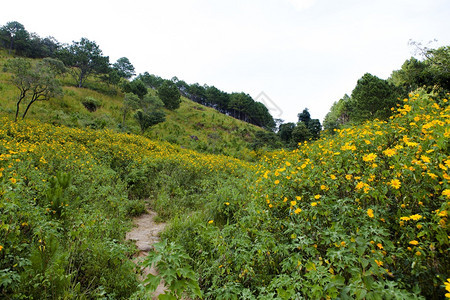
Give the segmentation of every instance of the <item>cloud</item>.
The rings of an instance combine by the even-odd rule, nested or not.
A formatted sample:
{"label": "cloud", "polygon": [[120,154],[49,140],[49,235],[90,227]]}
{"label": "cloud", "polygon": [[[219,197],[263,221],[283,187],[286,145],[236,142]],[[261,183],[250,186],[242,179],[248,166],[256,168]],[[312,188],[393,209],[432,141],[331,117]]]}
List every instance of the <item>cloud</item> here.
{"label": "cloud", "polygon": [[297,9],[295,10],[301,11],[309,8],[314,5],[314,3],[318,0],[287,0]]}

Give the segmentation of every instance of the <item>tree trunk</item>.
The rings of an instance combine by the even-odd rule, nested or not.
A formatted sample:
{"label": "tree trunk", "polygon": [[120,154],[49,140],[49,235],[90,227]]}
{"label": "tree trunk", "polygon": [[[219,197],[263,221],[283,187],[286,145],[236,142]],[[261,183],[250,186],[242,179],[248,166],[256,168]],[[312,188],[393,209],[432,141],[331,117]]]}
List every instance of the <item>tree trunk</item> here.
{"label": "tree trunk", "polygon": [[31,100],[29,104],[27,106],[23,114],[22,119],[22,121],[25,117],[28,111],[31,106],[36,100]]}

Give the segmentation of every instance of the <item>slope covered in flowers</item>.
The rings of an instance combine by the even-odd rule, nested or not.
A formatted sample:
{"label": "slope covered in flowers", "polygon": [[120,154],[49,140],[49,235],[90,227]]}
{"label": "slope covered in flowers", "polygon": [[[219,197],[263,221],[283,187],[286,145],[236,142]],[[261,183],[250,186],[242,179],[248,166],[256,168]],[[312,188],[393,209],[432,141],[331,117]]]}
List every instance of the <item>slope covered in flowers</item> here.
{"label": "slope covered in flowers", "polygon": [[254,168],[251,164],[224,156],[202,154],[166,143],[152,141],[143,137],[117,133],[107,130],[85,130],[54,126],[33,121],[14,123],[4,117],[0,123],[0,298],[79,298],[85,295],[95,298],[104,295],[114,298],[127,298],[139,288],[134,264],[130,260],[134,247],[124,242],[125,233],[130,227],[130,217],[145,211],[146,199],[150,199],[162,218],[176,213],[183,214],[202,206],[206,200],[200,201],[197,195],[207,188],[213,189],[221,178],[228,176],[240,177],[244,171]]}
{"label": "slope covered in flowers", "polygon": [[[130,217],[143,212],[148,202],[164,218],[172,220],[164,239],[174,242],[190,256],[190,266],[196,273],[205,299],[283,299],[310,298],[407,299],[420,298],[439,299],[445,296],[445,283],[450,276],[448,211],[450,199],[450,164],[449,137],[450,111],[447,100],[424,93],[410,96],[390,120],[368,122],[359,126],[346,128],[312,143],[301,144],[298,150],[268,153],[259,163],[250,163],[224,156],[207,155],[141,137],[104,130],[86,130],[57,127],[33,121],[14,123],[2,118],[0,127],[0,298],[115,298],[144,297],[145,293],[137,279],[135,265],[130,261],[135,247],[123,240],[130,227]],[[160,253],[163,258],[174,253]]]}
{"label": "slope covered in flowers", "polygon": [[168,233],[169,237],[183,244],[195,261],[195,266],[200,275],[200,282],[209,297],[231,299],[269,298],[278,297],[282,299],[318,298],[399,299],[420,298],[439,299],[444,296],[444,283],[450,275],[448,210],[450,203],[450,155],[449,151],[450,123],[450,109],[446,99],[435,99],[430,95],[415,94],[406,99],[390,120],[368,122],[363,125],[340,130],[313,143],[305,143],[293,152],[282,151],[271,153],[263,159],[247,197],[247,201],[227,195],[211,214],[215,216],[214,222],[194,229],[196,241],[188,241],[173,231]]}

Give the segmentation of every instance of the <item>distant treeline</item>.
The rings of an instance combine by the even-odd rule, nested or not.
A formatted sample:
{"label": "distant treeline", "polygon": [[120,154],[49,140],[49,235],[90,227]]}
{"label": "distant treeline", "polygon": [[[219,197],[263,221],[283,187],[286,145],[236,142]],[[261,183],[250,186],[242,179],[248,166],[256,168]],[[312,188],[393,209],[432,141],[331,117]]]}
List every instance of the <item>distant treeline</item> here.
{"label": "distant treeline", "polygon": [[[171,80],[177,87],[183,96],[195,102],[215,109],[224,114],[269,130],[274,130],[276,125],[273,118],[264,104],[253,100],[251,96],[242,92],[229,94],[213,86],[201,85],[197,83],[189,84],[181,80],[174,76]],[[141,80],[148,88],[157,89],[164,83],[165,79],[155,75],[146,72],[140,75],[134,80]]]}

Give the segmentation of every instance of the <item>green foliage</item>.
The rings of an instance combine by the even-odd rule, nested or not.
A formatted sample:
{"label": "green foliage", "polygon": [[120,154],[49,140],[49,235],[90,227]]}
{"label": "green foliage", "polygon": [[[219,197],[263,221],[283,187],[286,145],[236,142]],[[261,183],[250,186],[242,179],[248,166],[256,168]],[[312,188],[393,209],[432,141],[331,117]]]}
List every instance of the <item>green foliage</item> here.
{"label": "green foliage", "polygon": [[135,75],[135,71],[134,67],[131,63],[128,58],[124,57],[121,57],[112,66],[114,70],[116,70],[119,77],[128,79]]}
{"label": "green foliage", "polygon": [[52,59],[40,61],[33,65],[30,60],[20,58],[8,60],[4,67],[6,72],[7,71],[12,74],[11,81],[16,86],[19,91],[19,94],[16,101],[16,107],[15,120],[17,121],[20,109],[20,105],[25,101],[28,101],[27,105],[22,116],[23,120],[34,102],[48,100],[52,97],[57,97],[62,94],[62,90],[60,82],[56,78],[60,65],[58,61]]}
{"label": "green foliage", "polygon": [[342,127],[342,125],[346,124],[350,121],[351,101],[350,97],[346,93],[343,98],[341,98],[338,102],[334,102],[329,113],[325,117],[323,124],[325,130],[328,130],[334,133],[334,130]]}
{"label": "green foliage", "polygon": [[85,38],[81,38],[79,42],[74,42],[70,45],[61,49],[58,54],[58,56],[65,65],[71,68],[70,72],[75,80],[78,87],[82,87],[89,76],[96,73],[104,73],[108,72],[109,62],[109,57],[103,55],[102,51],[96,43]]}
{"label": "green foliage", "polygon": [[165,113],[162,111],[150,111],[150,112],[140,109],[135,112],[134,117],[137,121],[141,129],[142,133],[152,126],[165,121]]}
{"label": "green foliage", "polygon": [[142,81],[138,79],[136,79],[131,82],[125,81],[122,87],[122,90],[126,93],[132,93],[136,95],[141,99],[148,93],[147,89]]}
{"label": "green foliage", "polygon": [[102,106],[102,105],[101,101],[98,100],[93,97],[88,97],[85,97],[81,102],[86,109],[91,112],[94,112]]}
{"label": "green foliage", "polygon": [[191,259],[180,246],[173,243],[168,243],[165,241],[160,243],[154,244],[155,251],[149,252],[142,265],[149,268],[152,266],[156,267],[158,271],[158,275],[149,274],[144,282],[148,291],[151,292],[155,291],[162,279],[164,282],[165,286],[168,290],[168,294],[164,294],[157,297],[160,299],[181,299],[184,292],[197,297],[202,298],[202,294],[197,280],[197,276],[190,266]]}
{"label": "green foliage", "polygon": [[179,91],[177,87],[172,81],[166,80],[162,83],[162,84],[157,90],[157,94],[164,104],[165,107],[170,110],[174,110],[179,108],[181,103],[180,96],[181,96]]}
{"label": "green foliage", "polygon": [[367,120],[372,120],[376,118],[385,119],[391,115],[391,108],[395,106],[398,102],[398,98],[402,96],[401,91],[389,82],[367,73],[359,79],[356,86],[352,92],[351,99],[351,105],[353,108],[350,112],[350,119],[355,122],[361,122]]}

